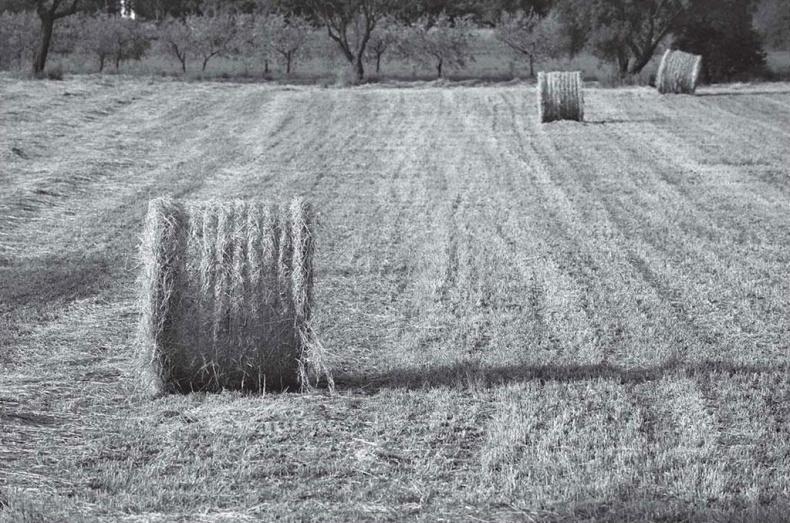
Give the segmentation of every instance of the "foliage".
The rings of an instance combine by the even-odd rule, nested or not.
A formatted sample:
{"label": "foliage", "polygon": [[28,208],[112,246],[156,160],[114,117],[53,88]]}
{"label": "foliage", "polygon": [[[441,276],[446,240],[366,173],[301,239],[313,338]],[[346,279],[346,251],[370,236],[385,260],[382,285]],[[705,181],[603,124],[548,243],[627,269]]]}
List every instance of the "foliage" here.
{"label": "foliage", "polygon": [[117,70],[121,62],[129,60],[140,60],[150,46],[149,38],[141,23],[117,16],[102,14],[98,14],[93,16],[81,18],[80,24],[83,35],[79,42],[80,49],[98,58],[100,72],[104,69],[105,62],[109,59],[113,61]]}
{"label": "foliage", "polygon": [[519,11],[514,13],[503,12],[495,30],[497,38],[515,52],[528,58],[530,66],[530,76],[534,76],[534,61],[558,56],[568,44],[563,34],[561,25],[556,16],[541,17],[536,11]]}
{"label": "foliage", "polygon": [[190,39],[190,49],[202,59],[202,71],[206,70],[208,62],[215,56],[224,55],[231,53],[234,40],[236,36],[236,24],[234,15],[223,9],[201,15],[191,15],[186,18],[186,23],[189,27]]}
{"label": "foliage", "polygon": [[413,23],[424,17],[436,17],[443,13],[453,19],[461,17],[469,17],[477,23],[487,25],[495,26],[503,12],[514,13],[519,11],[528,12],[534,12],[541,16],[546,16],[553,0],[407,0],[402,2],[393,13],[406,22]]}
{"label": "foliage", "polygon": [[452,20],[446,13],[442,13],[436,17],[423,17],[405,33],[402,49],[404,55],[418,62],[435,66],[439,78],[443,77],[444,67],[464,67],[468,61],[473,60],[472,49],[470,44],[471,30],[474,26],[470,17],[463,17]]}
{"label": "foliage", "polygon": [[376,63],[376,74],[381,73],[381,60],[384,55],[391,50],[396,49],[401,39],[404,28],[397,19],[391,16],[387,16],[381,19],[370,36],[366,52],[366,57]]}
{"label": "foliage", "polygon": [[54,30],[55,22],[61,19],[74,15],[80,6],[80,0],[70,0],[66,2],[62,0],[35,0],[35,9],[41,23],[40,42],[33,61],[33,73],[38,76],[44,71],[51,43]]}
{"label": "foliage", "polygon": [[751,74],[765,66],[765,55],[760,37],[752,26],[753,8],[750,3],[739,0],[695,0],[689,14],[677,28],[675,41],[673,47],[703,56],[703,75],[709,81],[713,82],[729,80],[743,74]]}
{"label": "foliage", "polygon": [[0,14],[0,68],[19,67],[33,59],[38,39],[39,22],[36,16],[31,12],[21,12],[17,13],[5,12]]}
{"label": "foliage", "polygon": [[182,72],[186,72],[188,59],[193,53],[192,46],[193,40],[191,27],[187,24],[185,20],[173,18],[168,18],[160,27],[158,40],[160,49],[164,54],[172,56],[178,60],[182,68]]}
{"label": "foliage", "polygon": [[620,76],[639,73],[652,58],[658,46],[672,31],[677,21],[687,11],[690,0],[558,0],[557,8],[566,30],[571,39],[571,51],[578,52],[583,42],[599,58],[616,64]]}
{"label": "foliage", "polygon": [[281,62],[285,66],[286,74],[290,74],[295,60],[306,55],[307,51],[306,43],[313,27],[304,19],[296,15],[289,17],[277,14],[267,18],[265,24],[268,37],[268,47],[277,55]]}
{"label": "foliage", "polygon": [[290,8],[302,12],[308,17],[314,20],[325,29],[329,38],[335,42],[343,55],[352,67],[356,81],[362,81],[364,77],[364,59],[371,36],[379,22],[399,5],[398,0],[280,0],[279,4],[281,8]]}
{"label": "foliage", "polygon": [[790,3],[786,0],[766,0],[759,7],[755,15],[755,24],[760,32],[765,38],[767,44],[778,47],[790,48]]}

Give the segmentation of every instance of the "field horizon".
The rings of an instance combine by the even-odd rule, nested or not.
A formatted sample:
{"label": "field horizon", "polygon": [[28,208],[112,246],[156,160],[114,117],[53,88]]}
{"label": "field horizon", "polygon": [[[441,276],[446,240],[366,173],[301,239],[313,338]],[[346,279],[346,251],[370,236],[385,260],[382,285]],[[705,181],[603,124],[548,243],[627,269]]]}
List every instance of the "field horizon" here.
{"label": "field horizon", "polygon": [[[696,96],[662,96],[648,87],[585,89],[585,121],[541,125],[532,85],[365,85],[350,89],[91,75],[54,82],[20,80],[4,74],[0,76],[0,217],[0,521],[253,521],[257,520],[582,521],[783,521],[790,504],[790,82],[704,86]],[[307,394],[196,393],[148,399],[135,395],[134,337],[139,315],[137,252],[148,200],[161,196],[194,199],[308,199],[317,211],[314,323],[336,378],[336,393],[319,388]]]}

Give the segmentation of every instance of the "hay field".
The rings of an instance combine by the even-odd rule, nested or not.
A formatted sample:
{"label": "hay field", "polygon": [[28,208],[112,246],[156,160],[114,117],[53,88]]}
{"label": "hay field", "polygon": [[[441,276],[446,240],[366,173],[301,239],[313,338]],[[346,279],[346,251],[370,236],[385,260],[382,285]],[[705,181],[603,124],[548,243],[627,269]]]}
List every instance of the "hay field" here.
{"label": "hay field", "polygon": [[[587,123],[539,124],[533,86],[467,87],[364,87],[351,90],[93,77],[54,83],[0,80],[0,521],[128,521],[385,520],[464,521],[783,520],[790,504],[790,84],[702,88],[696,97],[659,95],[649,88],[585,91]],[[318,212],[314,322],[335,370],[337,393],[243,395],[234,393],[178,395],[152,401],[132,399],[137,261],[135,256],[149,198],[166,194],[179,198],[306,197]]]}

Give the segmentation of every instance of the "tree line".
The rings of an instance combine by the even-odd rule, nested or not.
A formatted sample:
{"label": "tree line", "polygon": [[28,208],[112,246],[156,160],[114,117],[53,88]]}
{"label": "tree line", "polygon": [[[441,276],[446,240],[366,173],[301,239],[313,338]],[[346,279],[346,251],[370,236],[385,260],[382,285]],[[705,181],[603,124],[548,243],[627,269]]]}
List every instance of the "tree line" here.
{"label": "tree line", "polygon": [[[790,2],[783,0],[223,0],[0,0],[0,66],[29,60],[34,74],[43,72],[51,48],[77,50],[95,56],[100,71],[110,62],[117,68],[122,61],[139,59],[153,47],[173,57],[186,72],[192,61],[204,71],[214,57],[239,55],[259,57],[268,73],[270,61],[280,62],[287,73],[308,53],[337,54],[347,65],[354,82],[366,78],[366,64],[372,61],[378,73],[387,54],[430,65],[441,78],[446,68],[462,66],[473,57],[470,42],[479,27],[491,28],[499,41],[528,61],[532,75],[536,63],[551,57],[572,56],[585,51],[613,65],[622,77],[640,73],[662,46],[670,45],[703,55],[708,79],[721,80],[761,67],[765,61],[764,43],[790,48]],[[70,27],[73,43],[58,35],[68,35]]]}

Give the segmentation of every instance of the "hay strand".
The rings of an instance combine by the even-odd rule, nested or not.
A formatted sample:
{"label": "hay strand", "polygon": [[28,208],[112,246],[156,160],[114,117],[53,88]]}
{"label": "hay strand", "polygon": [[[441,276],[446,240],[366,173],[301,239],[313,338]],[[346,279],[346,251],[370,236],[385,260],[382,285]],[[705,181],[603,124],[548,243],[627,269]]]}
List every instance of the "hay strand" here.
{"label": "hay strand", "polygon": [[659,92],[663,94],[694,94],[697,87],[702,65],[702,56],[691,54],[676,50],[667,50],[664,54],[660,63],[656,79],[656,86]]}
{"label": "hay strand", "polygon": [[584,113],[583,80],[581,71],[573,72],[539,72],[537,88],[540,122],[545,123],[560,120],[584,121]]}
{"label": "hay strand", "polygon": [[143,267],[141,275],[141,314],[138,338],[142,384],[147,394],[227,389],[248,390],[310,388],[312,383],[324,377],[332,389],[333,381],[324,363],[324,352],[310,325],[312,301],[313,220],[311,206],[299,199],[282,206],[243,201],[177,202],[166,197],[150,201],[141,248]]}

